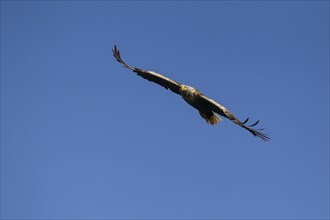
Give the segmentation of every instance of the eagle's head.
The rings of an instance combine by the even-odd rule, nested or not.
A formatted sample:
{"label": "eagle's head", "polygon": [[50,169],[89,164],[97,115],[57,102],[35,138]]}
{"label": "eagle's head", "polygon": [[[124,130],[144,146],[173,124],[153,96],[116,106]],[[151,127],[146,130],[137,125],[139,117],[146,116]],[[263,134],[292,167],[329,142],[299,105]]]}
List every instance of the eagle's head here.
{"label": "eagle's head", "polygon": [[180,85],[179,90],[182,96],[185,97],[193,97],[199,93],[200,92],[196,89],[190,86],[184,85]]}

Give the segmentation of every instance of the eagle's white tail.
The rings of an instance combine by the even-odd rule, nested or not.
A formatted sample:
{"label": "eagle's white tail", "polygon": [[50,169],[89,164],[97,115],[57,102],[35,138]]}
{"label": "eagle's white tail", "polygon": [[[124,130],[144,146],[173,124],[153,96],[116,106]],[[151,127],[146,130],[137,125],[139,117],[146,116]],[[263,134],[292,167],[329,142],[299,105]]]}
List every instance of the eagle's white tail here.
{"label": "eagle's white tail", "polygon": [[203,112],[199,111],[199,113],[201,116],[202,117],[203,117],[208,124],[214,125],[220,122],[221,120],[222,119],[215,114],[214,113],[210,114],[209,115]]}

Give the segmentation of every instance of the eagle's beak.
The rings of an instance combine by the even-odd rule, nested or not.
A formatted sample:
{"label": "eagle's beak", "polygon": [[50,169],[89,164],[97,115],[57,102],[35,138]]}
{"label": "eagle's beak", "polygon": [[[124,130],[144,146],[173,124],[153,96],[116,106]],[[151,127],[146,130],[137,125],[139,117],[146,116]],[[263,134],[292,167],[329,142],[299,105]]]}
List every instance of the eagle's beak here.
{"label": "eagle's beak", "polygon": [[183,85],[181,85],[180,88],[181,91],[185,91],[186,89],[187,88]]}

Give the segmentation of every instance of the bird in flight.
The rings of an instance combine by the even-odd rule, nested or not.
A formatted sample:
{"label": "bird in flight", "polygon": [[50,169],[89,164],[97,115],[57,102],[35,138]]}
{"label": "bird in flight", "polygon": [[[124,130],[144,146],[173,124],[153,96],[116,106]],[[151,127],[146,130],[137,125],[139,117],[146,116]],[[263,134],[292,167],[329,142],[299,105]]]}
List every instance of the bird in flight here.
{"label": "bird in flight", "polygon": [[221,119],[218,115],[222,116],[230,120],[241,127],[245,129],[255,136],[262,139],[264,141],[268,141],[271,139],[267,135],[261,132],[264,129],[257,129],[253,128],[259,123],[259,120],[251,125],[247,125],[249,118],[247,118],[243,123],[239,120],[226,108],[212,99],[207,97],[198,90],[190,86],[182,84],[178,82],[153,71],[149,71],[130,66],[123,61],[121,57],[120,52],[115,45],[112,50],[115,58],[120,63],[126,68],[131,70],[141,77],[157,84],[167,89],[169,89],[176,94],[181,95],[184,100],[190,105],[199,111],[200,116],[205,119],[208,124],[214,125],[221,121]]}

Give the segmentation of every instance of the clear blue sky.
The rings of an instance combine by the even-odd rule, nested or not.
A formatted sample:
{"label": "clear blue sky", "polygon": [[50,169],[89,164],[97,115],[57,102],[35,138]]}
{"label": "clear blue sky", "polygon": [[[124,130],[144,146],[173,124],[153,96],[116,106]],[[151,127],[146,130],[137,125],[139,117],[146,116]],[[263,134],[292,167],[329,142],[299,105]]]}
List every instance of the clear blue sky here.
{"label": "clear blue sky", "polygon": [[[160,1],[1,1],[1,218],[109,218],[181,218],[252,219],[289,218],[329,219],[329,1]],[[159,72],[182,83],[194,86],[229,109],[240,119],[260,120],[260,127],[265,127],[272,140],[267,144],[226,119],[216,126],[210,126],[179,96],[139,77],[116,62],[110,50],[116,43],[125,61],[134,66]]]}

